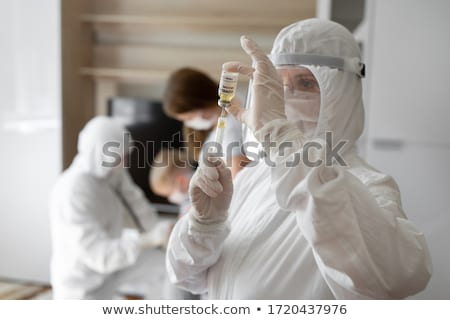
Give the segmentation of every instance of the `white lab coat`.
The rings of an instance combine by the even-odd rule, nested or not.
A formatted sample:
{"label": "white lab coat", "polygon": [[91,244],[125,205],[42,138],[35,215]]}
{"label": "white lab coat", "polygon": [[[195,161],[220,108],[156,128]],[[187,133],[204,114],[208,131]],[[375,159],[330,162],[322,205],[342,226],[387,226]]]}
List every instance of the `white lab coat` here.
{"label": "white lab coat", "polygon": [[[280,119],[269,122],[254,135],[261,141],[268,133],[278,145],[286,141],[293,144],[281,154],[276,146],[266,150],[275,166],[269,166],[263,161],[253,167],[249,165],[238,174],[234,181],[234,191],[227,222],[213,225],[202,225],[196,222],[191,215],[186,215],[177,223],[170,239],[166,263],[171,281],[182,287],[197,293],[207,292],[210,299],[380,299],[401,298],[415,294],[425,287],[431,275],[431,261],[423,234],[408,221],[401,207],[400,193],[393,178],[372,168],[359,157],[353,147],[364,126],[361,81],[356,75],[324,67],[307,66],[318,81],[321,91],[321,105],[314,141],[322,146],[322,150],[310,149],[312,161],[326,159],[325,132],[332,131],[334,141],[347,140],[347,144],[342,150],[347,167],[335,163],[327,166],[325,160],[321,165],[311,168],[302,162],[290,167],[285,164],[304,151],[303,146],[308,140],[293,123]],[[359,55],[359,49],[349,33],[333,23],[314,19],[294,24],[281,31],[273,47],[276,54],[285,49],[297,52],[350,57]]]}
{"label": "white lab coat", "polygon": [[95,149],[102,145],[101,141],[120,141],[124,129],[118,125],[111,124],[112,120],[101,117],[93,119],[80,134],[78,150],[81,150],[68,170],[61,175],[54,188],[50,203],[50,214],[52,238],[51,280],[55,299],[111,299],[122,280],[126,278],[127,269],[131,270],[142,252],[138,244],[139,236],[137,229],[125,229],[126,208],[117,195],[118,192],[134,210],[145,230],[151,230],[155,225],[158,218],[155,210],[144,196],[142,191],[134,184],[129,175],[123,168],[115,169],[100,167],[97,157],[100,153]]}
{"label": "white lab coat", "polygon": [[422,290],[428,281],[431,269],[427,247],[423,236],[406,218],[401,208],[399,191],[393,179],[371,168],[352,151],[346,156],[350,169],[317,167],[304,174],[300,167],[285,168],[281,162],[284,158],[280,158],[275,168],[270,168],[262,161],[257,166],[244,168],[234,181],[235,187],[228,223],[206,228],[192,222],[188,214],[178,222],[172,234],[167,259],[168,271],[173,282],[196,293],[207,292],[210,299],[321,299],[402,298]]}

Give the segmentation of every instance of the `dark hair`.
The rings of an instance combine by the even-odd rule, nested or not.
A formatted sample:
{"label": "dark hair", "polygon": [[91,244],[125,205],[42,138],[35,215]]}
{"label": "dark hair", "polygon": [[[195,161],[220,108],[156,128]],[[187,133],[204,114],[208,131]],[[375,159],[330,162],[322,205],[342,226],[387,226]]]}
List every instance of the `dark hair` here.
{"label": "dark hair", "polygon": [[163,98],[163,108],[165,113],[169,116],[173,116],[177,114],[205,108],[209,107],[218,100],[218,84],[207,75],[201,71],[189,68],[183,68],[174,72],[170,77],[167,84]]}

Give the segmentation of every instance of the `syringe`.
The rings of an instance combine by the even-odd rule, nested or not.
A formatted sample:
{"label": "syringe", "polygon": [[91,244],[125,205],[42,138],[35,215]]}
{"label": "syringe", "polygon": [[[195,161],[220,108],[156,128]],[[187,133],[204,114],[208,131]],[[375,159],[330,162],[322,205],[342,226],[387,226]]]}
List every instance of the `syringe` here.
{"label": "syringe", "polygon": [[224,132],[226,127],[226,123],[227,119],[226,118],[227,114],[224,107],[221,107],[221,113],[218,119],[217,124],[216,130],[215,141],[218,145],[222,146],[224,136]]}

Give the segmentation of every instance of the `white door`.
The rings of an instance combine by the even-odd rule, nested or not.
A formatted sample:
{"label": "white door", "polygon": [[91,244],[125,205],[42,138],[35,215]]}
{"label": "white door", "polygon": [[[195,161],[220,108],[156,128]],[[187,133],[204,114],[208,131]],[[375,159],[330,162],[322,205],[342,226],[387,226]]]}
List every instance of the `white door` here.
{"label": "white door", "polygon": [[48,215],[48,198],[52,185],[61,169],[60,72],[60,52],[59,0],[1,0],[0,6],[0,171],[0,278],[6,278],[42,282],[49,282],[50,239]]}

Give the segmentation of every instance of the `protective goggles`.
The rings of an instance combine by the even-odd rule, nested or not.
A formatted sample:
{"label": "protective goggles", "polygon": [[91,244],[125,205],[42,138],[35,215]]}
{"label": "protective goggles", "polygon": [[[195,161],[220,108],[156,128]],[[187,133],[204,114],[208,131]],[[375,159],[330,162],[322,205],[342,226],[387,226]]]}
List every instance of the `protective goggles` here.
{"label": "protective goggles", "polygon": [[277,67],[290,66],[294,65],[298,66],[303,65],[307,65],[324,66],[354,73],[361,78],[365,77],[365,64],[361,62],[359,58],[344,58],[329,56],[312,55],[304,54],[276,54],[268,55],[273,64]]}
{"label": "protective goggles", "polygon": [[285,98],[289,95],[293,94],[297,91],[304,92],[319,93],[320,91],[319,85],[315,77],[310,70],[303,66],[298,66],[287,65],[283,66],[277,66],[276,69],[279,76],[283,84],[284,90]]}

